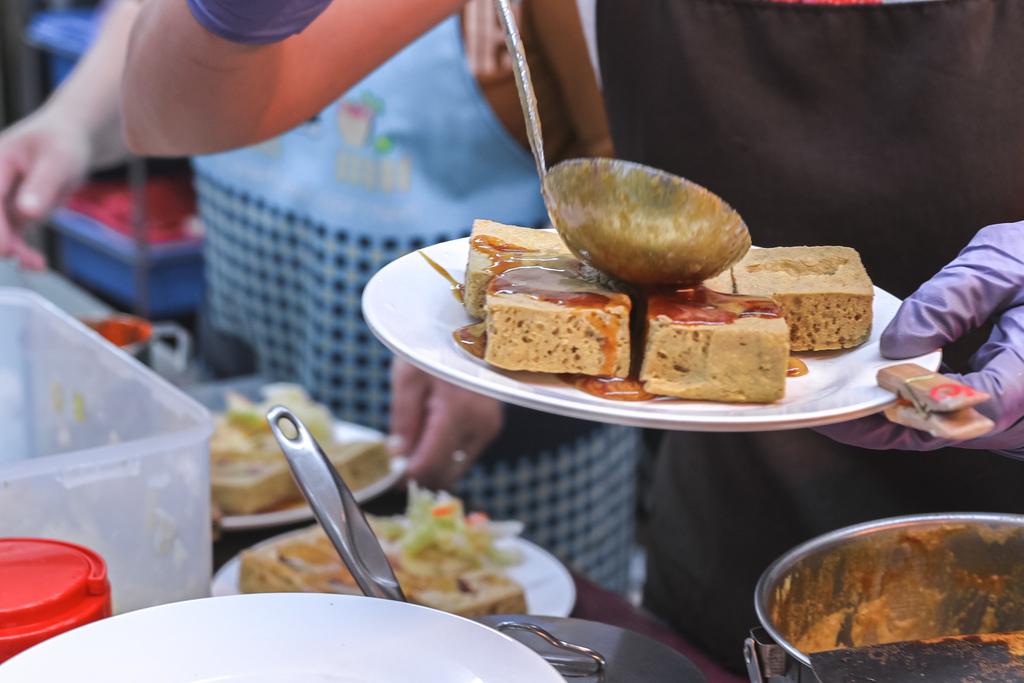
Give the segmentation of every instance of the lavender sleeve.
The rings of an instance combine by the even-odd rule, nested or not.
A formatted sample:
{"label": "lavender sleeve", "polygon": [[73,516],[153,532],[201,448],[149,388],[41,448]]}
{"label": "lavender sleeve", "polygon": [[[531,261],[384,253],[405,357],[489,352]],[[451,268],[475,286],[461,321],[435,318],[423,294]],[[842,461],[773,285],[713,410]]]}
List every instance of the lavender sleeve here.
{"label": "lavender sleeve", "polygon": [[186,0],[193,15],[202,26],[219,37],[233,42],[256,45],[277,42],[302,31],[327,8],[331,0]]}

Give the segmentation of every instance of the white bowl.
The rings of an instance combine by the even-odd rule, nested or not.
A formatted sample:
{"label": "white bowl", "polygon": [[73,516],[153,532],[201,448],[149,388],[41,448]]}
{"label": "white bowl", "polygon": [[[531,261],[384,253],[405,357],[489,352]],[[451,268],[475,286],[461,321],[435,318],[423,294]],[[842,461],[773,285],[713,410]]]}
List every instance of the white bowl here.
{"label": "white bowl", "polygon": [[179,602],[131,612],[89,624],[46,641],[0,664],[0,683],[60,683],[90,681],[109,683],[177,683],[205,681],[259,683],[317,683],[332,681],[390,683],[438,682],[453,683],[564,683],[564,679],[536,653],[520,643],[477,622],[416,605],[358,596],[294,593],[236,595]]}

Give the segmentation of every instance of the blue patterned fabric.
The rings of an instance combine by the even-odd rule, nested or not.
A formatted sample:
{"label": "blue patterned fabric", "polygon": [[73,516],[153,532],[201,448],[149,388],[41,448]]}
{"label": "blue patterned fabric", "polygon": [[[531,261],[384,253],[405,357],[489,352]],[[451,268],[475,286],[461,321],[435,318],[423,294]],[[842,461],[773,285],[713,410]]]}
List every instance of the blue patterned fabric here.
{"label": "blue patterned fabric", "polygon": [[[257,350],[262,374],[282,380],[297,381],[342,419],[385,430],[389,427],[389,353],[363,323],[359,301],[363,287],[375,271],[392,259],[425,245],[420,238],[381,237],[333,231],[330,239],[324,226],[272,209],[244,195],[231,192],[203,174],[195,174],[200,213],[206,225],[207,272],[210,311],[218,327],[242,335]],[[526,525],[524,535],[606,587],[622,592],[626,588],[634,522],[635,468],[639,444],[639,430],[546,415],[513,406],[506,406],[506,430],[463,479],[457,491],[472,509],[484,510],[495,519],[519,519]],[[430,241],[443,241],[459,235],[437,234]]]}
{"label": "blue patterned fabric", "polygon": [[378,342],[363,321],[359,302],[364,286],[379,268],[399,256],[432,243],[462,236],[457,233],[407,237],[360,233],[332,227],[264,205],[260,200],[233,191],[197,169],[195,180],[200,212],[206,229],[208,306],[214,326],[242,338],[256,349],[261,374],[300,382],[316,400],[326,403],[339,418],[387,431],[389,420],[389,352]]}
{"label": "blue patterned fabric", "polygon": [[536,453],[523,453],[515,458],[490,463],[485,456],[483,465],[472,468],[459,484],[458,493],[473,507],[484,509],[495,519],[518,518],[526,523],[525,536],[586,573],[590,578],[615,591],[624,592],[627,587],[635,508],[635,474],[639,440],[638,430],[620,426],[603,426],[590,429],[573,440],[555,444]]}
{"label": "blue patterned fabric", "polygon": [[[298,382],[340,418],[386,431],[389,424],[389,354],[361,319],[360,298],[367,281],[379,268],[400,256],[430,244],[468,235],[473,219],[483,217],[511,224],[539,226],[547,222],[533,160],[498,122],[466,66],[457,20],[449,20],[401,53],[309,123],[261,146],[193,160],[199,212],[206,229],[207,308],[213,326],[252,345],[262,374],[281,380]],[[518,518],[526,524],[525,535],[610,588],[625,589],[633,527],[634,463],[639,442],[636,430],[563,418],[507,407],[507,429],[468,474],[459,491],[471,506],[498,518]]]}

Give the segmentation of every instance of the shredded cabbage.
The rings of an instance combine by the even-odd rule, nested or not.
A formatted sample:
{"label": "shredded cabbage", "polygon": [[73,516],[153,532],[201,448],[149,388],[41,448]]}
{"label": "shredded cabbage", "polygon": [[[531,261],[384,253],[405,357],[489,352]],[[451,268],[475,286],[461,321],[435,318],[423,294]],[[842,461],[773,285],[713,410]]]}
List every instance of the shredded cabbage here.
{"label": "shredded cabbage", "polygon": [[299,418],[317,442],[323,445],[334,443],[333,432],[333,418],[327,407],[312,400],[301,386],[295,384],[278,383],[266,385],[261,391],[265,400],[257,404],[237,392],[228,391],[226,395],[226,415],[228,422],[251,434],[270,433],[266,415],[270,408],[276,405],[283,405]]}
{"label": "shredded cabbage", "polygon": [[433,492],[409,482],[407,511],[405,516],[383,520],[380,530],[383,537],[398,547],[403,566],[414,572],[433,573],[439,563],[458,566],[464,569],[480,569],[490,565],[508,566],[522,562],[523,556],[516,548],[499,548],[494,545],[497,539],[518,535],[522,530],[522,523],[515,521],[492,522],[482,513],[466,514],[461,500],[445,491]]}

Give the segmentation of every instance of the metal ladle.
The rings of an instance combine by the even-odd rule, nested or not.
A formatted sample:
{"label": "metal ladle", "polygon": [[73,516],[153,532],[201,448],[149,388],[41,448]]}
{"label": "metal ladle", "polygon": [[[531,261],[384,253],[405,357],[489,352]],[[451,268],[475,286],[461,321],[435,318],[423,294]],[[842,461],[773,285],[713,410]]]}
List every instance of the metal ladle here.
{"label": "metal ladle", "polygon": [[[274,406],[266,413],[269,425],[287,460],[298,485],[323,529],[353,576],[365,596],[407,602],[384,551],[365,518],[358,503],[343,479],[299,418],[283,406]],[[527,631],[541,638],[564,654],[537,653],[565,677],[580,677],[595,676],[602,681],[606,662],[602,655],[588,648],[562,641],[535,624],[506,620],[491,627],[499,631]],[[279,426],[282,421],[289,422],[295,432],[294,436],[286,435]]]}
{"label": "metal ladle", "polygon": [[639,284],[698,284],[738,261],[750,247],[749,231],[739,215],[715,194],[690,181],[658,169],[622,160],[601,158],[571,159],[546,169],[540,121],[524,49],[508,0],[494,0],[512,59],[529,141],[538,169],[548,214],[562,239],[576,256],[608,275]]}

